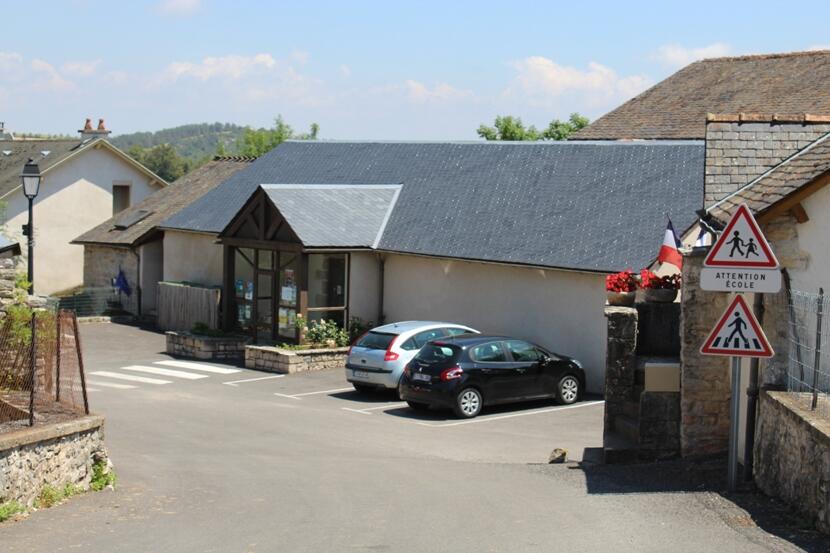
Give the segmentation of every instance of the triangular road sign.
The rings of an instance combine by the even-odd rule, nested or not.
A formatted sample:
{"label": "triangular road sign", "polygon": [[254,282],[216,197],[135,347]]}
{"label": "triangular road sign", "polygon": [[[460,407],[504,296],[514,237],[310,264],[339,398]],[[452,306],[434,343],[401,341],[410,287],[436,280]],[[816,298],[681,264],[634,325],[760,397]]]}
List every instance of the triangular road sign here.
{"label": "triangular road sign", "polygon": [[736,210],[716,242],[710,250],[704,262],[704,267],[737,268],[762,268],[773,269],[778,267],[778,262],[767,241],[750,211],[746,205],[742,204]]}
{"label": "triangular road sign", "polygon": [[739,294],[724,313],[701,348],[700,352],[705,355],[714,355],[748,357],[772,357],[774,352],[758,322],[744,300]]}

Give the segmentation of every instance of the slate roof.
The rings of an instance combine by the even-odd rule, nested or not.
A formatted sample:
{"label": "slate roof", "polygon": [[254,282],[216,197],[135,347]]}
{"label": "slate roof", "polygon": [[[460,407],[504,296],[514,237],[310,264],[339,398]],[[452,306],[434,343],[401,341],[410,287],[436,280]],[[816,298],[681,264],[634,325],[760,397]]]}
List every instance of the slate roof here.
{"label": "slate roof", "polygon": [[280,145],[162,224],[166,227],[217,233],[221,231],[261,183],[337,184],[402,184],[400,195],[378,246],[382,250],[437,256],[601,272],[646,266],[658,252],[669,214],[677,228],[687,228],[695,219],[694,211],[703,207],[703,142],[628,143],[618,142],[554,142],[520,143],[498,142],[432,143],[290,141]]}
{"label": "slate roof", "polygon": [[[139,243],[155,230],[158,224],[196,200],[235,173],[248,166],[254,158],[216,158],[150,195],[143,200],[81,235],[71,242],[78,244],[97,244],[119,246],[132,246]],[[139,222],[120,229],[122,222],[126,223],[139,218]]]}
{"label": "slate roof", "polygon": [[48,170],[49,168],[78,150],[85,144],[79,140],[67,140],[0,140],[0,198],[13,191],[21,185],[20,177],[23,167],[27,162],[29,158],[33,158],[39,165],[41,172]]}
{"label": "slate roof", "polygon": [[707,113],[769,112],[787,114],[830,114],[830,50],[706,59],[691,64],[605,115],[572,136],[576,140],[599,139],[704,139]]}
{"label": "slate roof", "polygon": [[263,189],[305,247],[376,247],[400,191],[401,185],[262,185]]}
{"label": "slate roof", "polygon": [[740,204],[746,203],[753,213],[760,213],[830,170],[830,133],[823,136],[735,192],[720,200],[708,209],[709,213],[721,221],[727,221]]}

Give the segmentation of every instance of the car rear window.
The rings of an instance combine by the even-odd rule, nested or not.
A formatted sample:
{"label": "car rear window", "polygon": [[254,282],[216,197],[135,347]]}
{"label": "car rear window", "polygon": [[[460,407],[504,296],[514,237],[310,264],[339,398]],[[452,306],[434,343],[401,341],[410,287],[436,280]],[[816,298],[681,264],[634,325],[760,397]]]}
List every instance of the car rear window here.
{"label": "car rear window", "polygon": [[461,351],[459,347],[441,343],[428,343],[418,353],[415,358],[419,362],[427,365],[446,364],[451,364],[456,362]]}
{"label": "car rear window", "polygon": [[358,341],[355,345],[367,349],[386,350],[397,335],[370,331],[361,338]]}

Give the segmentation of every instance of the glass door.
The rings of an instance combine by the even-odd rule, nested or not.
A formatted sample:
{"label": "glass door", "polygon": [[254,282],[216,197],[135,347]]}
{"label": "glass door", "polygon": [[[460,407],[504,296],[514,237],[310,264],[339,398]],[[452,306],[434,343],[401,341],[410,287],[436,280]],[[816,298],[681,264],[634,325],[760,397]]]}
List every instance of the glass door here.
{"label": "glass door", "polygon": [[298,281],[301,258],[300,254],[289,252],[279,252],[278,322],[277,337],[297,341],[297,333],[296,322],[299,285]]}
{"label": "glass door", "polygon": [[247,248],[234,248],[234,302],[236,310],[235,317],[236,328],[246,334],[253,333],[253,311],[254,289],[254,264],[255,250]]}
{"label": "glass door", "polygon": [[270,341],[274,339],[274,264],[275,252],[264,250],[257,250],[256,308],[255,340],[259,343]]}

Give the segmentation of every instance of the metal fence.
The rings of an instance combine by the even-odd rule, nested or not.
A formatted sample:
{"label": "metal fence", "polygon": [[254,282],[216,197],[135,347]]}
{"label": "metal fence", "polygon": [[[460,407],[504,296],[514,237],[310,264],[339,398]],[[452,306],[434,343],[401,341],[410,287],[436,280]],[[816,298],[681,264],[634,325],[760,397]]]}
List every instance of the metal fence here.
{"label": "metal fence", "polygon": [[89,413],[78,324],[74,313],[66,311],[40,311],[24,318],[18,314],[8,314],[0,324],[0,433],[12,431],[24,427],[67,420]]}
{"label": "metal fence", "polygon": [[84,287],[71,294],[58,298],[59,309],[74,311],[78,316],[84,317],[117,314],[122,314],[126,297],[113,287]]}
{"label": "metal fence", "polygon": [[788,294],[789,326],[788,390],[794,392],[796,400],[806,409],[813,410],[830,419],[830,323],[825,320],[830,312],[830,300],[820,288],[819,294],[793,290]]}

